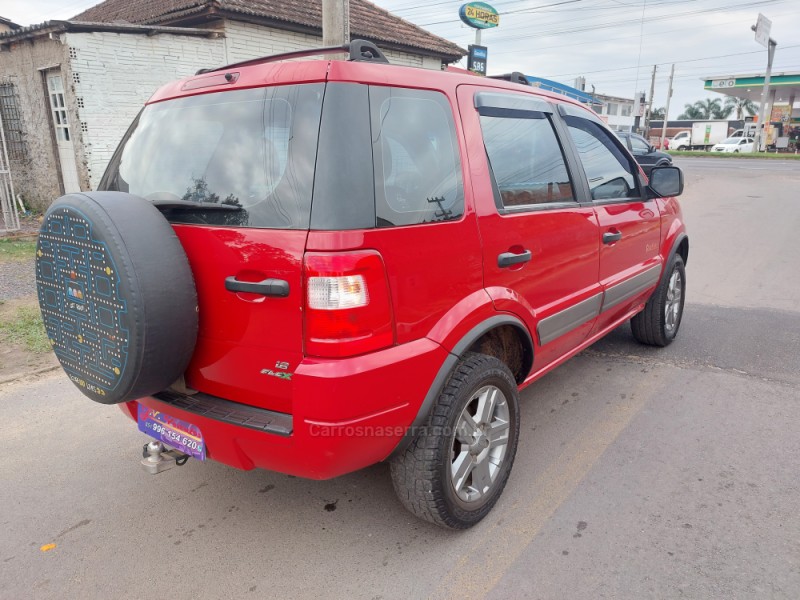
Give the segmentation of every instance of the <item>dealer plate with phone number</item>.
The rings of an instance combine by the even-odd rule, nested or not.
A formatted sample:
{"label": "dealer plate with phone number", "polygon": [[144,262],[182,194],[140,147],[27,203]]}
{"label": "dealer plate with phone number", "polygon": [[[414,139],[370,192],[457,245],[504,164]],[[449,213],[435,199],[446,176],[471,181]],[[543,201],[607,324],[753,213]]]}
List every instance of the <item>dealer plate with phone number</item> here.
{"label": "dealer plate with phone number", "polygon": [[200,430],[197,426],[154,409],[149,408],[140,403],[138,407],[138,428],[143,432],[171,447],[198,460],[205,460],[206,455],[204,442]]}

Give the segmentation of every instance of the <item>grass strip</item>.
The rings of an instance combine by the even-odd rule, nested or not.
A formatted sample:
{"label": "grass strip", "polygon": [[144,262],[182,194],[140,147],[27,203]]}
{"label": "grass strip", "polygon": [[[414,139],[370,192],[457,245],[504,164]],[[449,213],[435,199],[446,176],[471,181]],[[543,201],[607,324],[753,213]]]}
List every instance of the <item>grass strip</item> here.
{"label": "grass strip", "polygon": [[36,241],[27,240],[23,240],[0,239],[0,263],[7,262],[28,260],[34,257],[36,249]]}
{"label": "grass strip", "polygon": [[51,351],[51,345],[45,331],[38,306],[20,306],[10,314],[3,316],[0,322],[0,338],[5,342],[17,345],[33,353],[45,353]]}

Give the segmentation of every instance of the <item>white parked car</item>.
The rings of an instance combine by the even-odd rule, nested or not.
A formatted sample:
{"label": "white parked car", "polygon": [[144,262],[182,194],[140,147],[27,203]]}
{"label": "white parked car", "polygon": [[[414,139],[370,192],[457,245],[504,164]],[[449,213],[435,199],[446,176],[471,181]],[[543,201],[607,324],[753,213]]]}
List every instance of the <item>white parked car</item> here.
{"label": "white parked car", "polygon": [[712,152],[727,152],[731,153],[748,152],[754,152],[754,139],[746,137],[730,137],[712,147]]}

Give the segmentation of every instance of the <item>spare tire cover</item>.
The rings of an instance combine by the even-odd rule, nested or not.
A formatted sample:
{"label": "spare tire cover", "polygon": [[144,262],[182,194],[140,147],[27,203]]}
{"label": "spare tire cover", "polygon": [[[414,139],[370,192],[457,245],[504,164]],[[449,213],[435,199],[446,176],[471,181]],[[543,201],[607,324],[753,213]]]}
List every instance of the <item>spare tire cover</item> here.
{"label": "spare tire cover", "polygon": [[170,224],[151,203],[139,197],[119,192],[70,193],[56,200],[45,214],[38,239],[36,258],[37,291],[44,325],[51,344],[63,368],[82,393],[99,403],[114,404],[152,394],[168,387],[185,371],[193,352],[198,330],[197,295],[188,261],[181,245]]}

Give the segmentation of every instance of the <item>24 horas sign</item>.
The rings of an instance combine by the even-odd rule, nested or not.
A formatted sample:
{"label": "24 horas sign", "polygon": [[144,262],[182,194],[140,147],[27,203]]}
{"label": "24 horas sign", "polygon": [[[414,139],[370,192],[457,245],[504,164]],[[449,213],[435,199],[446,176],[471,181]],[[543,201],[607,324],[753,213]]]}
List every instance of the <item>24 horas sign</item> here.
{"label": "24 horas sign", "polygon": [[481,2],[473,2],[462,5],[459,11],[459,15],[462,21],[469,26],[478,29],[487,29],[499,26],[499,15],[496,9],[487,3]]}

